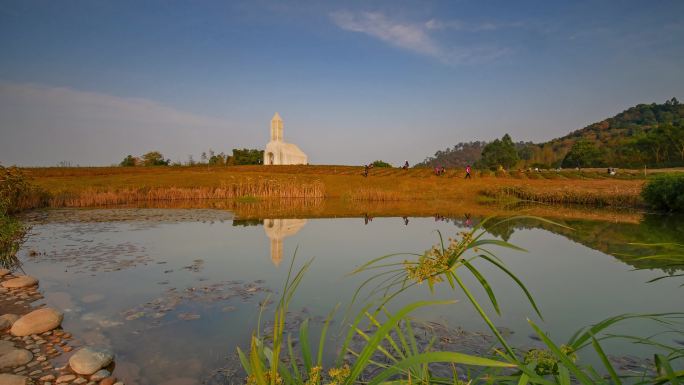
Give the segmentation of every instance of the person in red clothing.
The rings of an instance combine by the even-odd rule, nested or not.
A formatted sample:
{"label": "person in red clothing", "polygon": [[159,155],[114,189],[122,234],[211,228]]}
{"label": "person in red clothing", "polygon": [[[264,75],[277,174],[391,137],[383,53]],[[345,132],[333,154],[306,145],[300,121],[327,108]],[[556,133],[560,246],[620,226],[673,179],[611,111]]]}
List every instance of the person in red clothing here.
{"label": "person in red clothing", "polygon": [[468,165],[466,167],[466,172],[465,179],[471,179],[471,167],[472,166]]}

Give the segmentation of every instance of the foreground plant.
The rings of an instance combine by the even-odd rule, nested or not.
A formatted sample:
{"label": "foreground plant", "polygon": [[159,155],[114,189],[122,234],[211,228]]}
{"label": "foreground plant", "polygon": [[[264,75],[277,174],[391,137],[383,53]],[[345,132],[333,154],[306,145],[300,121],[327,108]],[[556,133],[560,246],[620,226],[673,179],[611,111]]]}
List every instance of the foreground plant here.
{"label": "foreground plant", "polygon": [[[684,371],[678,368],[684,359],[684,348],[664,343],[661,337],[684,338],[680,321],[684,313],[640,314],[625,314],[606,319],[592,326],[581,328],[564,344],[557,344],[532,321],[527,321],[545,347],[522,351],[511,346],[496,327],[461,276],[461,270],[473,275],[487,295],[495,311],[500,314],[500,308],[492,287],[474,262],[482,260],[495,266],[506,274],[519,286],[534,310],[541,317],[540,312],[531,294],[524,285],[489,248],[493,246],[517,250],[524,250],[501,240],[484,238],[484,226],[492,219],[488,219],[446,244],[440,235],[440,243],[421,254],[392,254],[372,260],[355,270],[353,274],[379,269],[384,271],[375,274],[360,285],[352,300],[353,304],[365,288],[369,288],[367,296],[371,299],[346,327],[347,333],[335,363],[326,369],[323,360],[327,331],[335,310],[328,315],[322,328],[315,361],[309,339],[308,321],[302,324],[299,331],[299,349],[295,351],[292,336],[285,332],[285,319],[290,301],[311,261],[307,262],[294,276],[291,265],[281,298],[276,309],[272,335],[261,336],[258,328],[252,338],[249,354],[237,348],[242,364],[248,374],[248,383],[261,385],[370,384],[515,384],[568,385],[572,383],[589,384],[677,384],[684,380]],[[488,355],[478,356],[452,351],[439,351],[433,348],[434,338],[425,346],[419,348],[409,315],[415,310],[431,305],[447,305],[454,301],[422,301],[408,304],[395,313],[389,312],[385,305],[411,287],[425,283],[433,291],[435,285],[447,281],[451,288],[461,290],[497,339],[499,346]],[[601,343],[617,339],[647,346],[658,352],[654,356],[654,366],[640,371],[620,372],[613,366]],[[653,321],[666,328],[662,333],[645,337],[613,334],[608,331],[613,325],[631,320]],[[591,351],[602,362],[603,370],[582,363],[580,358]],[[449,377],[435,375],[432,369],[438,363],[453,365],[453,374]],[[354,350],[351,343],[355,338],[363,341],[362,349]],[[516,219],[510,217],[487,227],[494,227]],[[280,355],[284,345],[287,349],[288,355],[285,361]],[[404,260],[389,263],[390,259],[399,257]]]}
{"label": "foreground plant", "polygon": [[[249,353],[237,349],[243,367],[248,374],[247,383],[262,385],[318,384],[345,385],[360,383],[379,384],[396,377],[404,378],[409,382],[432,383],[455,383],[458,379],[455,372],[453,378],[440,378],[432,376],[426,365],[433,363],[442,362],[489,368],[514,368],[513,364],[497,360],[455,352],[437,352],[419,348],[408,317],[415,310],[431,305],[450,304],[454,301],[424,301],[412,303],[393,314],[383,308],[382,314],[370,314],[368,306],[361,310],[349,328],[336,364],[326,368],[322,365],[327,331],[336,309],[329,314],[324,323],[319,339],[315,356],[310,342],[308,321],[303,322],[299,330],[298,351],[295,352],[292,335],[286,334],[285,319],[292,297],[312,261],[308,261],[295,275],[291,264],[281,297],[275,311],[273,329],[271,335],[261,336],[259,327],[252,337]],[[360,351],[355,351],[349,346],[354,336],[362,338],[366,342]],[[281,349],[287,348],[289,366],[282,362]],[[392,364],[385,364],[374,359],[377,354],[384,356]],[[372,333],[364,332],[368,328],[359,326],[365,319],[372,328]],[[364,376],[370,368],[381,369],[373,374]],[[345,362],[344,357],[347,353],[355,357],[349,362]]]}

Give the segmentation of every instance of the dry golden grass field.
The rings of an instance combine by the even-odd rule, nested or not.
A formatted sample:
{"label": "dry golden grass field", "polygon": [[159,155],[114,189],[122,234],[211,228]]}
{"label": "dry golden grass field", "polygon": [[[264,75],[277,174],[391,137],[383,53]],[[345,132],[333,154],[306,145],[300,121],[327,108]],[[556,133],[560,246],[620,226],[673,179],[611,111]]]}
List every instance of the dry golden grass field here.
{"label": "dry golden grass field", "polygon": [[47,192],[47,205],[51,207],[84,207],[108,205],[140,205],[156,202],[228,199],[243,201],[253,199],[285,198],[338,200],[346,202],[385,202],[404,202],[402,206],[437,206],[474,203],[483,199],[525,200],[556,204],[586,204],[596,206],[637,207],[641,204],[639,194],[645,180],[640,172],[622,173],[612,178],[600,170],[576,171],[513,172],[509,174],[473,172],[473,179],[465,180],[463,170],[448,170],[445,175],[437,176],[429,169],[372,168],[368,177],[363,177],[363,167],[345,166],[246,166],[216,167],[198,166],[193,167],[138,167],[134,168],[112,167],[82,168],[28,168],[24,170],[33,183]]}

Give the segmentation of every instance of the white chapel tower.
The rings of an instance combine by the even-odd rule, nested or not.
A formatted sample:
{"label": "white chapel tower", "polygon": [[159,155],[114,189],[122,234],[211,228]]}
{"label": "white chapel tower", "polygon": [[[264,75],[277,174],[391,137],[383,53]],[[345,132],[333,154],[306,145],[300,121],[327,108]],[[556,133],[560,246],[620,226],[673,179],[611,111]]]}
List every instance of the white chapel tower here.
{"label": "white chapel tower", "polygon": [[283,137],[283,121],[278,113],[276,112],[271,120],[270,141],[266,146],[264,153],[264,159],[263,164],[268,165],[291,165],[308,164],[308,158],[306,154],[299,149],[299,147],[294,144],[284,142]]}

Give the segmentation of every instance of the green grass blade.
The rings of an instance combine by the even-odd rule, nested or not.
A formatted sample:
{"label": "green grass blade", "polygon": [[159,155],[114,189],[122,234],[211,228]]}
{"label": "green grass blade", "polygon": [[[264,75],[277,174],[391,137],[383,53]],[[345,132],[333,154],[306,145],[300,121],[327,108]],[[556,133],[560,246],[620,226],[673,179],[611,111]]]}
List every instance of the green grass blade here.
{"label": "green grass blade", "polygon": [[618,375],[613,366],[610,362],[604,351],[600,345],[598,340],[592,336],[592,344],[599,357],[606,368],[614,384],[621,385],[622,383]]}
{"label": "green grass blade", "polygon": [[529,381],[529,377],[524,373],[522,373],[519,378],[517,385],[526,385]]}
{"label": "green grass blade", "polygon": [[336,361],[337,366],[341,366],[342,364],[349,345],[354,335],[358,325],[364,317],[366,312],[372,305],[372,303],[369,303],[359,312],[352,323],[349,327],[344,341],[341,347],[340,352]]}
{"label": "green grass blade", "polygon": [[239,359],[243,368],[248,375],[251,375],[252,370],[251,369],[251,365],[249,364],[249,360],[242,350],[238,347],[237,346],[237,351]]}
{"label": "green grass blade", "polygon": [[358,359],[354,363],[350,370],[350,374],[345,382],[346,385],[350,385],[354,383],[367,365],[372,355],[386,335],[398,322],[411,312],[419,308],[432,305],[443,304],[450,304],[455,302],[453,301],[419,301],[408,305],[402,308],[389,319],[378,329],[359,355]]}
{"label": "green grass blade", "polygon": [[456,281],[468,298],[471,303],[475,308],[485,322],[505,349],[507,353],[512,359],[517,360],[515,353],[509,345],[496,327],[491,320],[484,311],[479,303],[474,297],[470,291],[467,287],[462,281],[459,276],[452,272],[450,272]]}
{"label": "green grass blade", "polygon": [[466,365],[490,367],[494,367],[511,368],[516,366],[510,363],[495,360],[456,352],[427,352],[418,355],[414,355],[403,360],[382,372],[371,380],[367,385],[377,385],[382,383],[386,379],[401,372],[404,369],[423,363],[451,362]]}
{"label": "green grass blade", "polygon": [[290,363],[292,367],[292,371],[297,382],[297,383],[301,383],[302,381],[302,376],[299,370],[297,363],[296,356],[294,355],[294,351],[292,342],[292,338],[290,334],[288,334],[287,342],[288,352],[290,360]]}
{"label": "green grass blade", "polygon": [[655,362],[659,372],[665,372],[665,376],[669,380],[672,385],[679,385],[680,383],[679,378],[682,374],[678,375],[673,370],[667,358],[659,354],[655,354]]}
{"label": "green grass blade", "polygon": [[665,322],[660,318],[675,315],[680,315],[684,313],[671,312],[671,313],[632,314],[627,313],[607,318],[588,328],[582,328],[579,332],[575,333],[568,343],[572,348],[576,351],[588,344],[592,336],[595,336],[607,328],[619,322],[631,319],[651,319],[660,322]]}
{"label": "green grass blade", "polygon": [[471,272],[484,288],[497,314],[501,315],[500,309],[495,295],[492,288],[488,282],[480,272],[470,263],[466,261],[463,261],[463,265]]}
{"label": "green grass blade", "polygon": [[339,308],[340,304],[338,303],[332,311],[327,316],[322,329],[319,341],[319,345],[318,347],[316,365],[318,366],[322,366],[323,353],[326,340],[327,331],[334,315]]}
{"label": "green grass blade", "polygon": [[528,321],[536,333],[544,343],[549,349],[561,362],[568,370],[570,370],[578,381],[583,384],[594,384],[594,382],[580,369],[569,359],[567,355],[562,352],[559,347],[554,344],[541,330],[534,322],[528,319]]}
{"label": "green grass blade", "polygon": [[310,346],[309,342],[308,329],[308,318],[301,323],[300,329],[300,348],[302,355],[303,361],[305,366],[306,372],[310,372],[312,367],[312,358]]}
{"label": "green grass blade", "polygon": [[488,261],[496,266],[505,273],[512,279],[513,279],[523,292],[538,316],[543,320],[543,317],[533,297],[529,291],[520,279],[501,263],[495,259],[489,256],[484,254],[480,254],[479,257],[484,259]]}
{"label": "green grass blade", "polygon": [[473,242],[469,245],[468,249],[477,248],[488,245],[493,245],[497,246],[511,249],[524,252],[528,252],[528,250],[512,244],[505,241],[494,239],[483,239],[485,240],[480,240]]}

